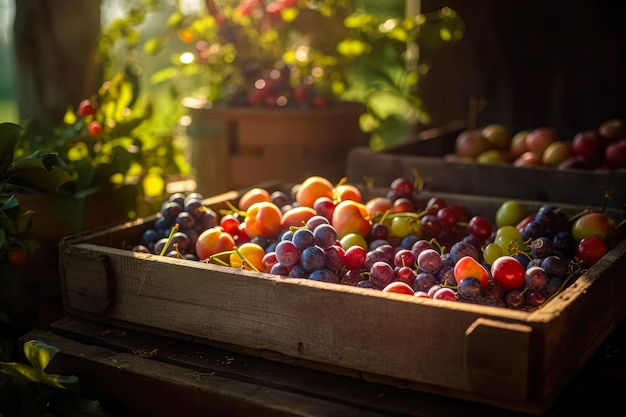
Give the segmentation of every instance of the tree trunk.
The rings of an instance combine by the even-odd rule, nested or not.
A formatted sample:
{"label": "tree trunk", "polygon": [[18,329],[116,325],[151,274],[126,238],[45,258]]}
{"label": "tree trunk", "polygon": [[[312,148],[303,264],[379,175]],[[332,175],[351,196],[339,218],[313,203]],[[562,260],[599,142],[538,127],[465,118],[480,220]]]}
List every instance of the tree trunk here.
{"label": "tree trunk", "polygon": [[17,75],[17,93],[19,120],[37,119],[45,125],[54,126],[60,123],[68,107],[76,107],[81,100],[93,94],[101,83],[101,71],[96,59],[100,29],[100,2],[96,0],[20,0],[15,2],[16,8],[14,28]]}

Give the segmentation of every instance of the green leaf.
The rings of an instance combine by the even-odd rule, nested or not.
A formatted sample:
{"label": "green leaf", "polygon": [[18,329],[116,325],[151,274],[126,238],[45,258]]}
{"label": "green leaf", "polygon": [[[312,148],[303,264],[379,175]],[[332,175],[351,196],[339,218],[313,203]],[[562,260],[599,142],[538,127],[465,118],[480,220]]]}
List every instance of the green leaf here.
{"label": "green leaf", "polygon": [[24,384],[30,382],[37,382],[49,385],[54,387],[64,389],[63,385],[59,383],[58,379],[45,373],[44,371],[22,363],[6,362],[0,362],[0,373],[2,373],[13,376],[19,384]]}
{"label": "green leaf", "polygon": [[26,358],[34,368],[44,371],[51,360],[60,351],[57,347],[50,345],[38,340],[31,340],[24,343],[23,350]]}
{"label": "green leaf", "polygon": [[13,160],[15,150],[22,128],[18,125],[13,123],[5,122],[0,124],[0,179],[3,175],[2,174],[8,170]]}

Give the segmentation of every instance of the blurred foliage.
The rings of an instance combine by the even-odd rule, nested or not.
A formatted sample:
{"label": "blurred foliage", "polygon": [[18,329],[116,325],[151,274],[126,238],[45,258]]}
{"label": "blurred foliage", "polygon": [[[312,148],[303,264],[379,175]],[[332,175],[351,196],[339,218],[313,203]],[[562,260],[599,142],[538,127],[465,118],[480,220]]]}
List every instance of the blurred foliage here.
{"label": "blurred foliage", "polygon": [[69,376],[50,373],[45,372],[49,364],[59,352],[58,348],[38,340],[31,340],[24,343],[23,348],[24,356],[28,363],[14,362],[0,362],[0,415],[29,417],[30,416],[67,416],[102,417],[106,416],[99,401],[86,398],[81,395],[80,382],[76,376]]}
{"label": "blurred foliage", "polygon": [[[168,179],[188,174],[189,168],[171,126],[159,133],[155,128],[161,115],[153,113],[153,105],[139,94],[136,81],[123,74],[116,74],[102,85],[93,96],[85,99],[94,109],[93,114],[81,114],[81,109],[68,109],[64,119],[58,126],[52,129],[43,128],[36,120],[24,124],[24,131],[20,138],[16,152],[18,157],[37,150],[48,149],[57,153],[66,163],[73,180],[65,185],[54,195],[48,196],[59,220],[71,225],[75,231],[79,231],[83,221],[85,199],[91,195],[102,191],[109,192],[119,201],[129,218],[137,217],[139,203],[155,200],[159,205],[162,200]],[[93,132],[94,124],[100,128]]]}
{"label": "blurred foliage", "polygon": [[[405,140],[416,123],[428,123],[429,118],[426,107],[419,97],[420,70],[407,61],[407,50],[413,48],[435,48],[462,39],[464,28],[461,18],[450,8],[415,16],[404,16],[404,2],[390,1],[383,6],[380,2],[360,0],[325,0],[305,1],[293,0],[199,1],[195,3],[178,1],[174,7],[166,0],[144,0],[129,4],[126,14],[103,29],[101,40],[101,60],[106,71],[132,73],[145,78],[150,88],[161,87],[162,96],[176,103],[187,96],[205,100],[213,106],[260,106],[310,108],[325,107],[338,100],[364,103],[366,110],[361,119],[361,129],[371,134],[371,148],[381,149]],[[157,19],[161,31],[148,39],[141,32]],[[145,68],[153,62],[148,59],[159,60],[159,65],[146,75]]]}

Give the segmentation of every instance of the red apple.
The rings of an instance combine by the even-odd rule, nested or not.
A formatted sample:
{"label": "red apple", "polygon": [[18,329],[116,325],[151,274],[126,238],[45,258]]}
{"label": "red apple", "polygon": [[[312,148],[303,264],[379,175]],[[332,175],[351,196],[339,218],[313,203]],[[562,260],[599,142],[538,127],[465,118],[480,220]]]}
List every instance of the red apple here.
{"label": "red apple", "polygon": [[470,157],[474,158],[482,152],[490,148],[490,145],[486,138],[482,135],[480,130],[475,129],[473,130],[465,130],[458,135],[455,142],[455,150],[457,155]]}
{"label": "red apple", "polygon": [[626,168],[626,139],[622,139],[612,143],[610,143],[606,146],[604,155],[605,163],[609,169],[615,169]]}
{"label": "red apple", "polygon": [[603,140],[598,131],[590,130],[577,133],[572,142],[572,150],[573,154],[579,156],[584,160],[591,164],[598,164],[604,155],[604,145]]}
{"label": "red apple", "polygon": [[557,133],[554,129],[546,127],[540,127],[542,128],[537,128],[528,133],[525,140],[525,144],[529,151],[534,153],[539,156],[541,156],[545,150],[550,144],[560,139]]}

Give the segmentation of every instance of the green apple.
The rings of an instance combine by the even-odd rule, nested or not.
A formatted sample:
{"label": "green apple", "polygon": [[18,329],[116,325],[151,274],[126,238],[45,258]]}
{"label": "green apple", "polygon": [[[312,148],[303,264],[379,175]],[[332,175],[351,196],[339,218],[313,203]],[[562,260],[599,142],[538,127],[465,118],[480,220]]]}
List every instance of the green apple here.
{"label": "green apple", "polygon": [[574,238],[579,243],[583,238],[592,236],[600,239],[604,242],[606,240],[609,223],[609,218],[606,214],[597,212],[591,212],[583,215],[576,220],[572,226],[571,233]]}
{"label": "green apple", "polygon": [[542,155],[542,161],[544,165],[551,166],[557,166],[561,163],[566,160],[573,155],[571,147],[571,143],[559,140],[548,145],[548,146],[544,151]]}

